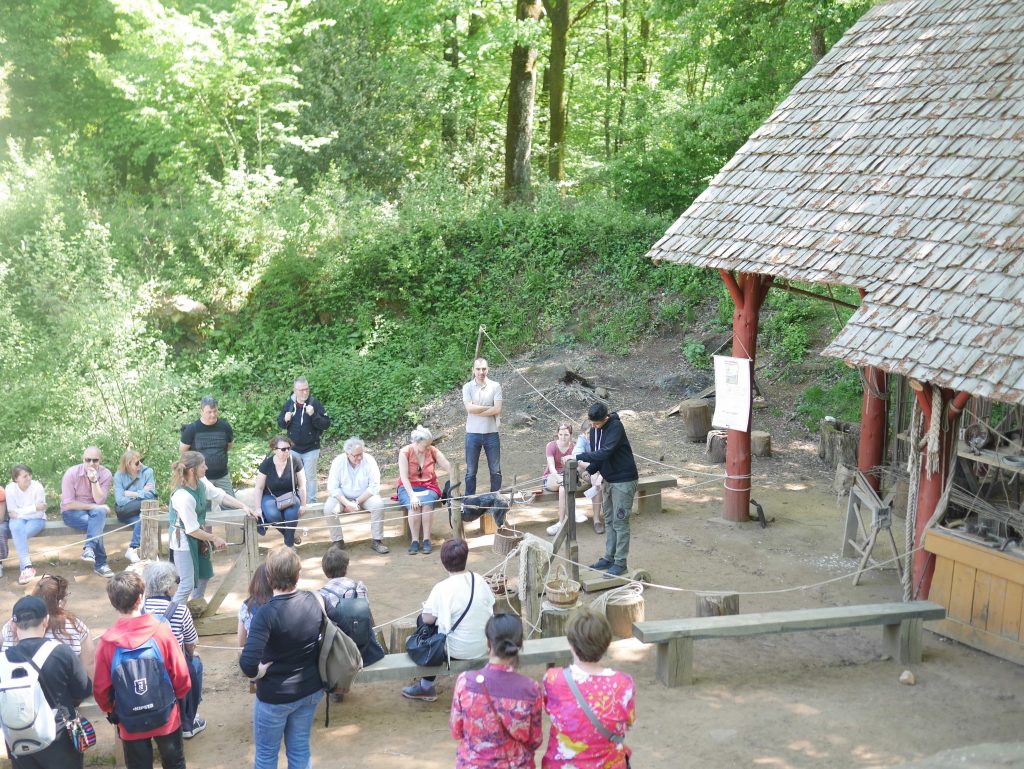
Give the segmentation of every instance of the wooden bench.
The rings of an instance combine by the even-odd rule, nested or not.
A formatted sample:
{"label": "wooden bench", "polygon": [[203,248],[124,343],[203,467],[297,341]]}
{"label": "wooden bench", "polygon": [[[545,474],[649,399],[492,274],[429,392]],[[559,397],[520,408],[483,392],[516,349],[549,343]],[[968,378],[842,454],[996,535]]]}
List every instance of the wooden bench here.
{"label": "wooden bench", "polygon": [[[643,476],[638,480],[636,493],[637,509],[637,514],[663,511],[661,493],[662,489],[678,486],[678,479],[674,476],[664,475],[666,476]],[[534,502],[557,502],[559,493],[540,488],[532,491]],[[579,499],[583,494],[583,490],[578,490],[575,497]]]}
{"label": "wooden bench", "polygon": [[[452,660],[450,669],[446,667],[426,668],[416,665],[405,652],[389,654],[379,661],[361,671],[356,678],[356,683],[404,680],[418,676],[442,676],[481,668],[487,663],[486,657],[473,660]],[[566,636],[549,638],[526,640],[519,656],[520,664],[524,666],[545,664],[550,665],[567,665],[573,660]]]}
{"label": "wooden bench", "polygon": [[695,639],[737,637],[761,634],[875,625],[883,625],[883,639],[887,652],[904,664],[921,662],[921,633],[923,620],[940,620],[945,618],[945,610],[941,605],[927,601],[906,602],[803,609],[720,616],[638,622],[633,624],[633,636],[642,642],[657,644],[656,669],[658,681],[669,687],[692,684],[693,678],[693,643]]}

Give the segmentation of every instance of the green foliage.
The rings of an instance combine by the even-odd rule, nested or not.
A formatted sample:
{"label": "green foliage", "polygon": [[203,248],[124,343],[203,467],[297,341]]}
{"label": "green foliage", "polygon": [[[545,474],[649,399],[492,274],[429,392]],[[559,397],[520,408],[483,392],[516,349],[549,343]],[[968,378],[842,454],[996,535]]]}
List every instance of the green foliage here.
{"label": "green foliage", "polygon": [[697,368],[710,368],[713,361],[703,342],[695,340],[688,340],[683,343],[681,349],[683,355],[690,364]]}
{"label": "green foliage", "polygon": [[805,390],[796,407],[796,411],[805,427],[813,432],[817,432],[820,421],[826,416],[833,416],[840,421],[859,422],[863,390],[859,370],[849,368],[841,362],[835,362],[820,381]]}

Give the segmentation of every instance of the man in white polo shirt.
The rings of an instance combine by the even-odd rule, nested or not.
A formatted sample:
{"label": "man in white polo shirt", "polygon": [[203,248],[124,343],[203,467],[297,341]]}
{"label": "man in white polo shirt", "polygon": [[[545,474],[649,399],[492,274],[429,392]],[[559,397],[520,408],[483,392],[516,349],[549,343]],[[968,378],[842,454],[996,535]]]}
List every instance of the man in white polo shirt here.
{"label": "man in white polo shirt", "polygon": [[371,547],[377,554],[387,554],[390,550],[384,543],[384,503],[379,495],[380,483],[380,473],[378,465],[372,455],[366,453],[364,441],[356,435],[347,439],[343,447],[344,453],[335,458],[330,468],[327,485],[329,495],[323,510],[329,521],[334,517],[329,529],[331,540],[344,546],[341,515],[345,513],[354,513],[364,510],[370,513],[371,535]]}
{"label": "man in white polo shirt", "polygon": [[488,378],[488,361],[478,357],[473,364],[473,379],[463,386],[463,401],[467,413],[465,449],[467,467],[466,471],[464,492],[467,497],[476,494],[476,480],[481,448],[486,456],[490,479],[490,491],[495,492],[501,488],[502,476],[500,466],[500,442],[498,433],[502,408],[503,394],[501,384]]}

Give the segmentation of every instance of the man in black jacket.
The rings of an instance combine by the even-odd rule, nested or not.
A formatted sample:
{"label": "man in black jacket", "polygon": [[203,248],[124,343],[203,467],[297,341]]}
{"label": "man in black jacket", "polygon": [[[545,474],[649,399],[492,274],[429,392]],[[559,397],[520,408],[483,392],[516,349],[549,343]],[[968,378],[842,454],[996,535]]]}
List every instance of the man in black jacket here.
{"label": "man in black jacket", "polygon": [[606,405],[599,402],[591,405],[587,414],[592,426],[589,436],[591,451],[578,454],[576,459],[589,463],[591,472],[599,471],[604,481],[602,487],[602,504],[606,535],[605,555],[590,567],[594,569],[606,571],[608,575],[619,576],[626,572],[630,540],[629,518],[637,486],[638,474],[630,444],[621,421],[617,413],[609,413]]}
{"label": "man in black jacket", "polygon": [[307,504],[315,503],[318,485],[317,464],[320,452],[322,434],[331,424],[330,417],[326,414],[323,404],[310,395],[310,386],[305,378],[300,377],[294,381],[293,393],[284,404],[278,418],[278,426],[286,431],[293,443],[292,456],[298,459],[302,462],[306,480],[307,496]]}
{"label": "man in black jacket", "polygon": [[[5,653],[11,662],[24,662],[33,658],[46,643],[52,647],[40,669],[40,686],[50,706],[73,717],[79,704],[92,693],[92,684],[78,657],[69,646],[44,638],[47,629],[48,611],[45,603],[38,596],[24,596],[14,604],[13,620],[17,628],[19,642]],[[62,720],[57,726],[56,740],[37,753],[10,756],[14,769],[82,769],[84,756],[75,749]],[[8,756],[12,750],[8,745]]]}

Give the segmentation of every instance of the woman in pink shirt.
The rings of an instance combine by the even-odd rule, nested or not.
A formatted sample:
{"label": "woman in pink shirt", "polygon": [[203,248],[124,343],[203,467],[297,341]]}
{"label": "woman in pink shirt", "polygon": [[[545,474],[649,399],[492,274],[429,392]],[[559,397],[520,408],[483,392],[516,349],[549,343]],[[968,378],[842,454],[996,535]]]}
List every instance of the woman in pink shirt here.
{"label": "woman in pink shirt", "polygon": [[450,716],[450,732],[459,742],[456,759],[456,769],[480,769],[499,766],[511,769],[534,769],[534,754],[543,742],[542,716],[543,704],[541,688],[538,683],[516,672],[519,652],[523,644],[522,620],[511,614],[496,614],[488,620],[485,630],[489,655],[488,663],[482,670],[462,672],[456,681]]}
{"label": "woman in pink shirt", "polygon": [[631,751],[624,743],[625,734],[635,721],[635,686],[631,676],[613,670],[600,663],[612,639],[611,628],[603,615],[585,607],[577,609],[567,624],[566,633],[574,663],[567,668],[552,668],[544,676],[544,699],[551,726],[547,749],[542,761],[542,769],[569,767],[576,769],[628,769]]}

